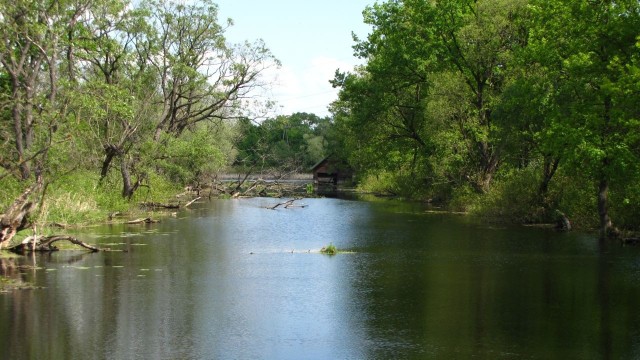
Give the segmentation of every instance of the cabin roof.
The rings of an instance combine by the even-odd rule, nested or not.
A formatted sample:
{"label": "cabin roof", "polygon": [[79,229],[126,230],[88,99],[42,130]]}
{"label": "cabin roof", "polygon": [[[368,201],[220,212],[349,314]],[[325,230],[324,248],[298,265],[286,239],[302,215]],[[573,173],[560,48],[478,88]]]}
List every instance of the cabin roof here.
{"label": "cabin roof", "polygon": [[316,163],[311,169],[313,171],[314,171],[321,166],[330,159],[327,156]]}

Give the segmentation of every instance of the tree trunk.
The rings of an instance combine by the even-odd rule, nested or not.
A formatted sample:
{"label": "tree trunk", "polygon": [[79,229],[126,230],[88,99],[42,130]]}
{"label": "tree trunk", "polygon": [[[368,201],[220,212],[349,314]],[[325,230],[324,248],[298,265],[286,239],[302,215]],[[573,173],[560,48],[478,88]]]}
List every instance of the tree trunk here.
{"label": "tree trunk", "polygon": [[12,95],[13,105],[12,112],[14,131],[15,144],[18,158],[17,161],[20,167],[22,179],[28,179],[30,175],[30,170],[27,162],[24,161],[25,156],[25,146],[23,142],[22,115],[22,105],[19,99],[20,97],[19,90],[19,79],[12,77],[12,86],[14,87]]}
{"label": "tree trunk", "polygon": [[131,182],[130,174],[127,162],[123,156],[121,163],[121,172],[123,184],[122,196],[127,199],[131,198],[135,190],[135,189]]}
{"label": "tree trunk", "polygon": [[105,153],[105,157],[102,164],[100,179],[100,182],[107,176],[110,165],[112,161],[116,155],[120,154],[120,150],[115,146],[111,144],[109,144],[104,146]]}
{"label": "tree trunk", "polygon": [[10,241],[14,237],[16,233],[30,226],[28,217],[35,205],[34,206],[35,201],[30,200],[32,195],[39,192],[43,185],[41,176],[38,175],[35,183],[26,189],[9,207],[4,214],[0,214],[0,249],[3,244]]}
{"label": "tree trunk", "polygon": [[499,159],[492,146],[486,142],[482,142],[478,144],[480,150],[481,164],[480,164],[482,168],[479,181],[478,188],[480,192],[485,193],[489,191],[493,177],[496,172],[498,168],[499,163]]}
{"label": "tree trunk", "polygon": [[29,236],[19,244],[9,249],[12,251],[21,254],[28,252],[40,251],[41,252],[47,252],[58,251],[57,247],[53,245],[55,242],[62,241],[68,241],[74,244],[85,248],[93,252],[104,251],[109,249],[102,249],[86,243],[74,237],[65,235],[53,235],[49,236]]}
{"label": "tree trunk", "polygon": [[538,196],[540,203],[544,203],[544,200],[547,194],[549,185],[558,168],[560,159],[549,156],[545,156],[544,162],[543,177],[540,185],[538,191]]}
{"label": "tree trunk", "polygon": [[609,183],[607,179],[603,176],[599,183],[598,194],[598,210],[600,222],[600,239],[605,240],[609,236],[612,229],[613,228],[611,219],[610,219],[608,211],[608,197]]}
{"label": "tree trunk", "polygon": [[135,191],[141,186],[143,181],[147,177],[144,173],[139,175],[135,183],[132,183],[129,168],[129,164],[127,163],[126,156],[123,155],[121,165],[121,172],[123,184],[122,196],[127,199],[130,200]]}

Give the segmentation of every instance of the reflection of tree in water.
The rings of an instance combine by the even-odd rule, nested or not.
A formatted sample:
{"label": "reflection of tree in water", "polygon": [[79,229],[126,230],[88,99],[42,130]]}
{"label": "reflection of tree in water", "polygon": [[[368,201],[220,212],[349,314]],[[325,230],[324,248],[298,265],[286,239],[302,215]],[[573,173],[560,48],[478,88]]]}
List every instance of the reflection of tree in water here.
{"label": "reflection of tree in water", "polygon": [[27,273],[26,274],[27,269],[36,267],[25,264],[22,258],[14,257],[4,257],[0,256],[0,292],[6,292],[15,289],[33,287]]}
{"label": "reflection of tree in water", "polygon": [[65,257],[52,257],[50,253],[34,256],[30,256],[12,255],[0,254],[0,292],[15,289],[33,288],[36,284],[36,271],[42,270],[37,263],[58,264],[64,264],[68,265],[77,263],[85,259],[89,253],[80,253]]}

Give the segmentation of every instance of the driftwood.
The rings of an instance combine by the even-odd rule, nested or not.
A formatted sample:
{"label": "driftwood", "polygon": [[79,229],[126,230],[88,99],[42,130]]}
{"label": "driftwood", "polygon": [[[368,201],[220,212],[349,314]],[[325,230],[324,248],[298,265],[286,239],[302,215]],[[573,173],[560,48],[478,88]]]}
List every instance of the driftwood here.
{"label": "driftwood", "polygon": [[154,202],[143,202],[139,204],[143,207],[152,208],[177,209],[180,208],[180,204],[174,205],[176,204],[166,204]]}
{"label": "driftwood", "polygon": [[29,187],[12,203],[4,214],[0,214],[0,249],[4,243],[8,242],[20,231],[30,227],[28,217],[30,213],[35,207],[34,201],[30,201],[31,195],[38,192],[42,187],[42,180],[41,176],[37,176],[37,181]]}
{"label": "driftwood", "polygon": [[155,220],[148,217],[146,218],[141,218],[133,220],[126,222],[126,224],[140,224],[147,223],[145,224],[154,223],[158,223],[159,221],[160,220]]}
{"label": "driftwood", "polygon": [[103,251],[107,251],[110,249],[102,249],[88,244],[74,237],[63,235],[57,235],[47,236],[40,235],[36,236],[30,236],[26,238],[19,244],[8,249],[14,252],[21,253],[33,251],[50,252],[59,250],[56,246],[52,245],[56,242],[61,241],[67,241],[87,249],[93,252]]}
{"label": "driftwood", "polygon": [[139,204],[143,207],[149,208],[164,209],[176,209],[185,208],[189,206],[199,199],[201,199],[201,196],[199,196],[184,204],[186,205],[176,204],[167,204],[155,202],[144,202]]}
{"label": "driftwood", "polygon": [[201,199],[201,196],[199,196],[194,199],[186,203],[183,207],[184,208],[186,208],[198,200]]}
{"label": "driftwood", "polygon": [[291,199],[289,200],[284,202],[278,203],[273,206],[267,207],[267,209],[274,210],[281,206],[288,209],[288,208],[297,207],[303,208],[307,206],[308,205],[296,205],[293,203],[297,200],[301,200],[299,199]]}

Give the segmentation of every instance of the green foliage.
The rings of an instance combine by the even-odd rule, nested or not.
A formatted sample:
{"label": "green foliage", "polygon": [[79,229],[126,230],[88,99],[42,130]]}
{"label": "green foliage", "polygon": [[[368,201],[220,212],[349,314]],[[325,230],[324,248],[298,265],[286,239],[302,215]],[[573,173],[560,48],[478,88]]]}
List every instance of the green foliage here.
{"label": "green foliage", "polygon": [[532,165],[522,169],[513,169],[505,174],[501,174],[495,181],[490,191],[479,199],[476,206],[473,209],[472,213],[479,216],[491,218],[496,220],[517,223],[547,223],[552,221],[551,216],[544,206],[543,201],[540,197],[539,188],[540,182],[539,175],[541,172],[537,166]]}
{"label": "green foliage", "polygon": [[280,116],[266,120],[258,124],[246,119],[239,120],[238,128],[240,135],[236,143],[238,153],[235,164],[249,167],[272,168],[285,169],[289,171],[307,171],[316,163],[328,155],[328,142],[327,138],[331,128],[330,119],[326,118],[320,118],[314,114],[302,113],[295,113],[288,116]]}
{"label": "green foliage", "polygon": [[453,188],[451,192],[450,199],[448,202],[448,208],[453,211],[475,213],[475,209],[482,197],[478,192],[469,185],[467,184],[461,186]]}
{"label": "green foliage", "polygon": [[337,248],[331,242],[328,246],[324,247],[319,251],[322,253],[328,255],[336,255],[338,252]]}
{"label": "green foliage", "polygon": [[2,185],[0,189],[0,209],[5,209],[22,193],[24,185],[17,179],[14,177],[6,177],[1,180]]}
{"label": "green foliage", "polygon": [[150,174],[146,185],[134,195],[130,201],[121,197],[120,186],[120,177],[115,173],[103,179],[100,184],[98,174],[85,170],[80,170],[58,179],[47,187],[47,194],[36,220],[38,224],[43,225],[55,223],[78,225],[105,221],[110,213],[117,212],[134,214],[139,211],[139,202],[167,202],[173,199],[173,196],[181,190],[179,186],[163,177],[153,173]]}
{"label": "green foliage", "polygon": [[38,222],[43,225],[52,223],[73,224],[85,224],[89,222],[102,221],[106,220],[109,211],[126,211],[130,205],[124,201],[120,195],[117,187],[111,187],[104,189],[97,187],[98,178],[97,174],[87,171],[78,171],[58,179],[47,187],[47,193],[38,217]]}
{"label": "green foliage", "polygon": [[611,195],[612,203],[613,204],[611,209],[612,217],[616,219],[619,226],[622,230],[637,230],[638,226],[638,219],[640,219],[640,182],[633,182],[623,187],[619,190],[614,191]]}
{"label": "green foliage", "polygon": [[444,201],[452,208],[519,222],[549,221],[556,209],[565,213],[578,225],[593,226],[599,213],[601,226],[611,228],[611,216],[615,216],[620,226],[640,228],[640,223],[630,220],[637,209],[635,198],[640,171],[640,113],[636,104],[640,101],[640,48],[637,30],[640,26],[640,5],[637,1],[603,2],[560,0],[519,1],[495,0],[444,2],[406,0],[378,3],[364,10],[364,21],[373,27],[366,39],[356,39],[355,51],[366,63],[351,73],[337,72],[331,84],[340,89],[338,100],[332,104],[338,147],[360,176],[360,187],[367,190]]}
{"label": "green foliage", "polygon": [[555,177],[551,192],[556,200],[557,204],[555,207],[567,215],[575,227],[587,229],[595,229],[598,225],[597,200],[593,195],[597,186],[593,181],[585,181],[583,177],[575,174],[562,171]]}
{"label": "green foliage", "polygon": [[150,157],[158,159],[154,163],[156,168],[162,173],[166,175],[168,179],[180,184],[187,184],[197,182],[203,174],[210,174],[215,172],[225,165],[225,159],[221,150],[214,145],[213,138],[206,128],[192,133],[188,133],[179,138],[171,137],[167,137],[160,143],[150,143],[149,145],[154,154],[149,154]]}
{"label": "green foliage", "polygon": [[424,199],[428,197],[426,189],[415,182],[415,174],[399,171],[382,171],[374,173],[369,173],[359,179],[358,189],[364,192],[377,194],[398,196],[403,198]]}
{"label": "green foliage", "polygon": [[[256,87],[261,87],[260,73],[279,64],[262,41],[233,44],[227,42],[223,34],[232,21],[218,23],[218,6],[210,0],[186,4],[169,0],[148,0],[132,3],[123,0],[81,2],[57,1],[45,6],[39,2],[18,0],[0,4],[0,27],[3,37],[0,48],[0,214],[33,183],[44,184],[29,195],[29,201],[42,205],[32,215],[38,224],[60,223],[81,223],[106,219],[106,214],[115,211],[134,211],[139,201],[164,201],[188,184],[200,181],[229,164],[236,154],[232,147],[232,119],[250,114],[246,105]],[[318,152],[317,140],[309,139]]]}

